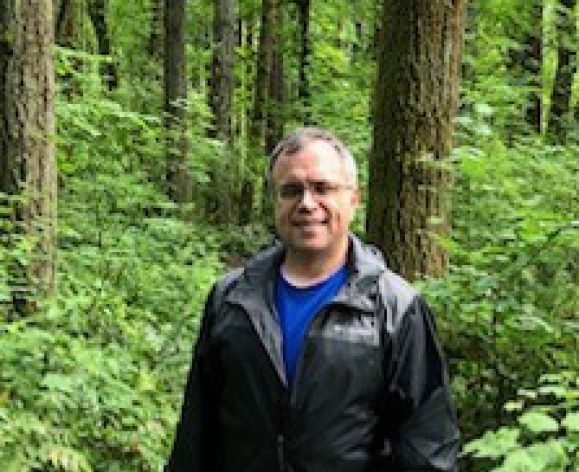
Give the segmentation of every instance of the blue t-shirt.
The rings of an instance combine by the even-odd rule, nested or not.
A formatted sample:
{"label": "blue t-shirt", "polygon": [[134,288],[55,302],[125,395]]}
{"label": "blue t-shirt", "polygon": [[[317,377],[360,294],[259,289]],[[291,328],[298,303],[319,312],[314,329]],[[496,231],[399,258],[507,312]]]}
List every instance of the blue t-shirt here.
{"label": "blue t-shirt", "polygon": [[312,320],[322,307],[333,299],[348,277],[348,271],[345,265],[327,279],[312,286],[302,288],[296,287],[287,282],[279,269],[275,286],[275,301],[280,320],[280,324],[283,338],[283,350],[284,362],[289,385],[293,384],[299,357],[301,353],[306,333]]}

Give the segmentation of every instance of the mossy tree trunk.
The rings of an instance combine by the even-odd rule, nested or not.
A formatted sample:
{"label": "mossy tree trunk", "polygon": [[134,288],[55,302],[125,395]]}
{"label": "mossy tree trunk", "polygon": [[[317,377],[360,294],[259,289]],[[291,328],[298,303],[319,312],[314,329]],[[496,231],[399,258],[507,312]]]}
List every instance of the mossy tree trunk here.
{"label": "mossy tree trunk", "polygon": [[118,73],[115,63],[111,57],[111,45],[106,16],[107,6],[105,0],[92,0],[89,4],[89,15],[94,28],[97,41],[98,51],[99,55],[107,57],[107,59],[101,66],[101,74],[106,85],[109,90],[115,89],[118,84]]}
{"label": "mossy tree trunk", "polygon": [[[527,87],[529,91],[523,117],[528,128],[537,133],[541,133],[542,121],[542,108],[541,91],[542,87],[541,68],[543,60],[542,50],[543,46],[543,0],[519,0],[521,15],[524,20],[514,24],[506,30],[515,36],[521,35],[518,31],[522,31],[522,36],[509,51],[507,63],[513,85],[519,87]],[[516,122],[508,126],[507,133],[508,142],[512,142],[513,136],[521,131],[517,129]]]}
{"label": "mossy tree trunk", "polygon": [[187,203],[191,200],[192,184],[188,164],[187,113],[186,103],[187,99],[187,74],[185,37],[186,15],[186,0],[165,0],[164,13],[164,86],[165,101],[164,105],[166,137],[166,183],[168,196],[178,203]]}
{"label": "mossy tree trunk", "polygon": [[234,203],[238,194],[236,182],[231,177],[238,163],[233,161],[234,157],[233,146],[234,142],[232,121],[233,113],[234,69],[235,19],[234,6],[232,0],[214,0],[214,7],[213,52],[209,102],[213,113],[214,121],[214,129],[212,136],[220,140],[224,145],[223,158],[216,161],[214,169],[211,174],[215,190],[220,189],[222,193],[208,196],[207,211],[214,220],[221,223],[230,223],[238,220],[235,214]]}
{"label": "mossy tree trunk", "polygon": [[575,8],[576,0],[559,0],[557,18],[558,60],[551,98],[551,106],[548,124],[548,131],[554,143],[561,144],[566,143],[568,129],[571,124],[571,99],[573,78],[577,69],[576,59],[577,39]]}
{"label": "mossy tree trunk", "polygon": [[383,249],[390,266],[405,277],[413,279],[418,276],[439,274],[446,268],[448,256],[436,239],[449,233],[449,205],[446,194],[450,181],[446,160],[451,148],[452,121],[457,106],[464,0],[385,0],[378,61],[378,75],[375,92],[373,140],[369,165],[369,200],[367,212],[367,237]]}
{"label": "mossy tree trunk", "polygon": [[299,67],[298,97],[303,108],[302,113],[303,120],[305,124],[309,124],[311,115],[310,110],[310,105],[311,96],[309,80],[309,69],[311,52],[311,48],[309,34],[311,0],[298,0],[298,18],[300,26],[300,44]]}
{"label": "mossy tree trunk", "polygon": [[12,275],[16,278],[24,277],[25,285],[17,288],[13,295],[15,308],[32,308],[34,295],[49,296],[55,288],[55,241],[57,184],[54,145],[55,122],[54,111],[54,75],[53,52],[54,38],[52,8],[52,0],[3,0],[0,9],[0,31],[4,33],[0,38],[0,108],[1,112],[0,129],[0,192],[12,197],[18,196],[22,197],[13,214],[13,227],[18,233],[7,237],[14,236],[13,241],[25,236],[33,243],[30,263],[25,267],[10,268],[19,273]]}

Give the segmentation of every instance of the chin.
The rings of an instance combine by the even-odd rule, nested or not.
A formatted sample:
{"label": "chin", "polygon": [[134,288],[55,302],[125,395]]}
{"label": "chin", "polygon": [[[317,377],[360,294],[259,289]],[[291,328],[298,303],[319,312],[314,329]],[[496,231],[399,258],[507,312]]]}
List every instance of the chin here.
{"label": "chin", "polygon": [[316,253],[317,252],[324,252],[330,247],[326,241],[313,241],[315,240],[307,241],[302,241],[304,240],[296,241],[294,240],[290,246],[294,249],[299,251]]}

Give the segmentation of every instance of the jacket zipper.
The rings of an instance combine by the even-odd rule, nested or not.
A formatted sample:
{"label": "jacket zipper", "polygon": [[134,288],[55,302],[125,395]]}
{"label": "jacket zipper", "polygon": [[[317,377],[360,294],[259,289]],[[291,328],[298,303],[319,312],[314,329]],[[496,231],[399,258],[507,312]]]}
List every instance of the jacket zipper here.
{"label": "jacket zipper", "polygon": [[324,312],[331,306],[337,304],[334,302],[330,302],[323,306],[311,319],[309,323],[306,331],[304,335],[304,342],[299,356],[293,383],[291,387],[290,394],[290,402],[293,406],[295,403],[297,393],[296,392],[298,383],[301,378],[301,373],[303,369],[304,357],[307,347],[309,337],[309,333],[312,325],[315,320]]}

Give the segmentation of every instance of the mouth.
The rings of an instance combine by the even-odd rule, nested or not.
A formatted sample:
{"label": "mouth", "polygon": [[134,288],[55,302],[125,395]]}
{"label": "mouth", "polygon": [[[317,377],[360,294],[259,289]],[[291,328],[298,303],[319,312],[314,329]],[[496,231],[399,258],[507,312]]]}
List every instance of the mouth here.
{"label": "mouth", "polygon": [[294,228],[304,235],[308,234],[310,235],[319,234],[317,233],[326,227],[327,221],[323,220],[301,220],[295,221],[293,223]]}
{"label": "mouth", "polygon": [[299,220],[297,221],[293,221],[292,224],[297,227],[306,228],[316,226],[326,225],[328,221],[324,220]]}

